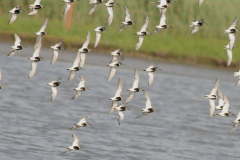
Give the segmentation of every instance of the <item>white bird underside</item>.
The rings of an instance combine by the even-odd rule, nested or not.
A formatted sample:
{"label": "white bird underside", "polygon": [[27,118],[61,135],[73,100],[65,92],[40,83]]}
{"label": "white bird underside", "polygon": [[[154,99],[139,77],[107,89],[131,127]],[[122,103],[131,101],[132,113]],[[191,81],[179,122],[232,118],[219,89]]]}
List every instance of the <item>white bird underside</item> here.
{"label": "white bird underside", "polygon": [[199,0],[198,5],[200,6],[203,2],[205,0]]}
{"label": "white bird underside", "polygon": [[57,88],[55,87],[51,87],[52,91],[51,101],[54,101],[57,95]]}
{"label": "white bird underside", "polygon": [[101,37],[101,33],[100,32],[96,32],[96,37],[95,41],[94,48],[96,48],[99,42]]}
{"label": "white bird underside", "polygon": [[113,11],[112,7],[107,7],[107,9],[109,16],[108,21],[108,25],[111,25],[113,18]]}
{"label": "white bird underside", "polygon": [[110,70],[109,75],[107,81],[109,82],[114,76],[116,72],[116,68],[114,67],[110,67]]}
{"label": "white bird underside", "polygon": [[53,65],[57,59],[59,54],[57,50],[53,50],[53,54],[50,65]]}

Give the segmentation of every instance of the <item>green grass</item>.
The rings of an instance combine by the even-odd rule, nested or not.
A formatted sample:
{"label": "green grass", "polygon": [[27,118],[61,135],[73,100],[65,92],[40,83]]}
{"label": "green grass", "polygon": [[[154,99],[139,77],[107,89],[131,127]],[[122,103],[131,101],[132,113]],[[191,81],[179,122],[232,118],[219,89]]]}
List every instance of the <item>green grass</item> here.
{"label": "green grass", "polygon": [[[240,0],[231,0],[231,4],[226,0],[205,1],[199,8],[198,4],[198,0],[177,0],[166,12],[167,19],[166,23],[173,27],[162,31],[152,36],[149,35],[145,37],[143,44],[139,51],[135,51],[135,46],[138,41],[138,37],[134,34],[140,30],[147,14],[150,20],[148,31],[153,32],[160,19],[158,9],[154,8],[154,4],[148,3],[153,0],[116,0],[120,5],[114,7],[114,17],[112,25],[107,27],[107,31],[103,32],[100,42],[96,50],[109,47],[113,49],[122,47],[127,55],[127,52],[135,53],[140,52],[145,54],[161,56],[166,55],[170,57],[180,58],[189,57],[212,58],[218,60],[227,59],[226,51],[222,48],[228,44],[228,35],[223,33],[231,24],[234,18],[239,15],[238,7],[240,4]],[[93,29],[106,23],[108,18],[107,9],[100,4],[92,15],[87,15],[92,5],[89,5],[87,0],[81,0],[74,3],[74,8],[72,18],[71,28],[67,31],[63,25],[63,17],[62,15],[64,4],[61,0],[43,0],[42,3],[45,6],[35,16],[29,16],[25,15],[29,12],[28,4],[33,4],[34,0],[21,0],[17,1],[11,0],[0,0],[0,11],[1,17],[0,22],[0,33],[16,33],[25,37],[30,36],[29,41],[34,37],[34,33],[38,31],[44,22],[46,16],[49,20],[49,24],[46,31],[51,33],[45,37],[52,39],[63,39],[66,47],[81,47],[81,43],[84,42],[87,32],[91,31],[91,44],[94,44],[95,36]],[[125,15],[124,6],[127,6],[131,13],[131,18],[136,24],[128,27],[123,31],[117,34],[116,33],[121,26],[121,22],[124,21]],[[197,33],[190,35],[191,28],[189,27],[189,23],[203,17],[208,25],[204,25]],[[19,15],[16,21],[9,25],[8,24],[10,17],[8,11],[17,5],[21,5],[24,12]],[[240,62],[239,48],[233,49],[233,60],[235,63]],[[197,63],[206,63],[205,61]],[[239,45],[237,40],[236,45]]]}

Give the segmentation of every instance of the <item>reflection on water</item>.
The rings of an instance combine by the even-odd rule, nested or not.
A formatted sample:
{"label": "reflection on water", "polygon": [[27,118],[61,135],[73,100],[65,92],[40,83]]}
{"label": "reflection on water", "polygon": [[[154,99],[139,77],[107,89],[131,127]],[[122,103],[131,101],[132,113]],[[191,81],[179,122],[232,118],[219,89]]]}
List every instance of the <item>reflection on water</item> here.
{"label": "reflection on water", "polygon": [[[231,106],[231,111],[237,115],[239,108],[239,87],[234,86],[237,78],[232,76],[232,72],[221,71],[189,66],[162,63],[158,65],[163,71],[155,72],[155,78],[152,86],[147,87],[147,73],[141,71],[154,62],[149,60],[135,59],[126,57],[124,61],[125,66],[121,66],[112,80],[107,82],[109,69],[106,65],[111,60],[111,56],[89,53],[87,56],[86,65],[82,71],[78,72],[73,81],[58,88],[58,95],[54,102],[51,102],[51,89],[46,84],[59,77],[63,77],[62,82],[66,82],[69,75],[67,68],[71,66],[76,53],[60,52],[59,60],[52,66],[49,65],[52,54],[48,49],[42,49],[40,54],[47,60],[39,62],[36,73],[32,79],[28,79],[28,74],[30,70],[30,62],[26,58],[32,55],[33,51],[31,47],[17,53],[19,56],[7,57],[10,45],[0,44],[1,49],[0,60],[0,66],[2,70],[2,84],[6,87],[0,91],[0,124],[1,132],[0,155],[1,159],[71,159],[75,158],[90,159],[194,159],[239,159],[240,155],[238,151],[239,141],[239,129],[232,135],[227,135],[232,126],[231,122],[236,117],[208,117],[209,105],[208,100],[203,97],[213,88],[216,77],[220,77],[220,89],[228,96]],[[134,79],[134,68],[138,69],[140,76],[140,87],[146,90],[151,98],[153,107],[160,110],[137,119],[134,118],[141,114],[141,109],[145,107],[145,98],[142,92],[137,93],[128,106],[132,110],[124,112],[125,118],[120,127],[117,123],[118,115],[116,111],[111,114],[107,114],[112,102],[107,100],[114,95],[119,77],[123,82],[123,96],[128,97],[127,89],[131,87]],[[82,93],[80,97],[74,100],[70,100],[75,94],[74,88],[79,84],[79,75],[83,75],[86,79],[86,84],[91,90]],[[80,144],[84,149],[67,153],[62,155],[66,148],[72,144],[71,134],[76,134],[80,140]],[[71,131],[69,129],[83,116],[87,116],[89,122],[93,125]]]}

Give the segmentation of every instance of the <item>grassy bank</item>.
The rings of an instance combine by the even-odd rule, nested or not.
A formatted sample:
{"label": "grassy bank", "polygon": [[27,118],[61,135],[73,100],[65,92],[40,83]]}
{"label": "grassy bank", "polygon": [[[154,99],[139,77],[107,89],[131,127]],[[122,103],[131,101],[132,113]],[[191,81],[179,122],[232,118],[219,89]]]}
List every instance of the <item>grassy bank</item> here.
{"label": "grassy bank", "polygon": [[[158,9],[154,8],[154,4],[148,3],[152,0],[125,0],[117,1],[120,5],[114,7],[114,16],[113,23],[107,27],[107,31],[103,31],[99,46],[94,50],[109,50],[122,47],[127,55],[129,53],[134,54],[143,53],[148,55],[171,59],[178,61],[188,61],[192,63],[220,65],[225,65],[227,58],[226,50],[222,48],[228,44],[228,36],[222,32],[229,27],[236,16],[239,16],[238,7],[240,4],[240,0],[232,0],[230,4],[227,0],[209,1],[205,1],[199,8],[197,4],[198,0],[183,0],[185,1],[176,0],[168,10],[166,14],[167,18],[166,22],[173,27],[166,30],[163,30],[152,36],[146,36],[143,44],[139,51],[135,51],[135,46],[138,41],[138,37],[134,34],[140,30],[146,16],[149,15],[150,23],[147,29],[151,32],[155,31],[155,26],[159,24],[159,18]],[[95,39],[95,35],[93,29],[106,23],[108,18],[107,9],[100,4],[92,15],[87,15],[92,6],[88,4],[88,0],[82,0],[74,3],[74,7],[71,26],[67,31],[63,25],[63,17],[62,15],[64,4],[61,0],[42,1],[44,8],[40,10],[37,15],[31,16],[26,15],[29,11],[28,5],[33,3],[35,0],[0,0],[0,12],[1,16],[0,33],[1,39],[5,39],[4,35],[16,33],[24,37],[24,41],[30,41],[34,42],[34,33],[38,31],[44,22],[45,16],[50,20],[46,31],[51,33],[44,37],[49,47],[49,41],[54,41],[59,39],[63,39],[66,47],[78,49],[85,40],[87,31],[91,31],[91,44],[93,44]],[[136,24],[128,27],[123,31],[117,34],[116,33],[121,26],[121,22],[124,21],[125,15],[123,6],[127,6],[131,13],[131,18]],[[189,27],[189,23],[203,17],[208,25],[201,27],[199,31],[193,35],[190,35],[191,28]],[[10,17],[9,10],[17,5],[21,5],[24,12],[19,15],[16,21],[9,25],[8,24]],[[240,62],[239,48],[233,49],[233,66]],[[239,45],[237,40],[236,45]]]}

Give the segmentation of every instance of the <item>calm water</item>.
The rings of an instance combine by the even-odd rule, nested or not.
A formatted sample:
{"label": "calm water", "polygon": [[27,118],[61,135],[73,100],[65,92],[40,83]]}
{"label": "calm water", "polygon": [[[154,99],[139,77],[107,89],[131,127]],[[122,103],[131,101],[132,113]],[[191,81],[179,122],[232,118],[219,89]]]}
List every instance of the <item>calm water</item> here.
{"label": "calm water", "polygon": [[[32,55],[34,49],[30,46],[13,57],[7,57],[11,44],[1,44],[0,45],[0,66],[2,70],[2,84],[6,87],[0,91],[0,159],[70,159],[112,159],[152,159],[157,160],[162,159],[166,160],[171,159],[225,159],[240,159],[239,149],[240,143],[240,129],[232,135],[228,134],[232,127],[231,121],[235,120],[235,116],[229,117],[208,117],[209,103],[203,96],[209,94],[217,77],[220,77],[220,90],[228,96],[231,106],[231,111],[237,115],[240,108],[239,92],[240,88],[234,86],[238,78],[234,77],[232,72],[223,71],[197,67],[162,63],[158,65],[163,71],[155,72],[155,78],[151,87],[147,86],[147,74],[143,70],[154,62],[150,60],[135,59],[127,57],[123,61],[126,65],[118,69],[114,78],[109,83],[107,80],[109,69],[107,65],[111,59],[110,55],[88,53],[84,70],[78,72],[73,81],[58,88],[58,95],[54,102],[51,102],[51,89],[46,84],[59,77],[63,77],[62,82],[66,82],[69,75],[67,68],[71,66],[76,54],[69,52],[60,52],[59,60],[52,66],[49,65],[52,54],[48,49],[42,49],[40,54],[47,60],[39,62],[36,73],[32,79],[28,79],[28,74],[30,70],[30,62],[26,58]],[[145,98],[142,92],[137,93],[128,106],[132,110],[124,112],[125,118],[120,127],[118,123],[118,114],[115,110],[112,114],[107,114],[112,102],[107,100],[114,95],[120,77],[123,82],[123,96],[128,97],[127,89],[131,88],[134,78],[133,72],[134,68],[138,69],[140,76],[140,82],[139,86],[146,90],[151,98],[153,107],[160,110],[137,119],[134,118],[141,114],[141,109],[145,107]],[[92,90],[84,92],[78,99],[70,100],[76,94],[73,90],[79,83],[79,74],[86,78],[85,85]],[[80,140],[80,144],[85,149],[62,154],[72,143],[72,134],[76,134]],[[71,131],[69,129],[83,116],[87,116],[89,122],[93,125]]]}

